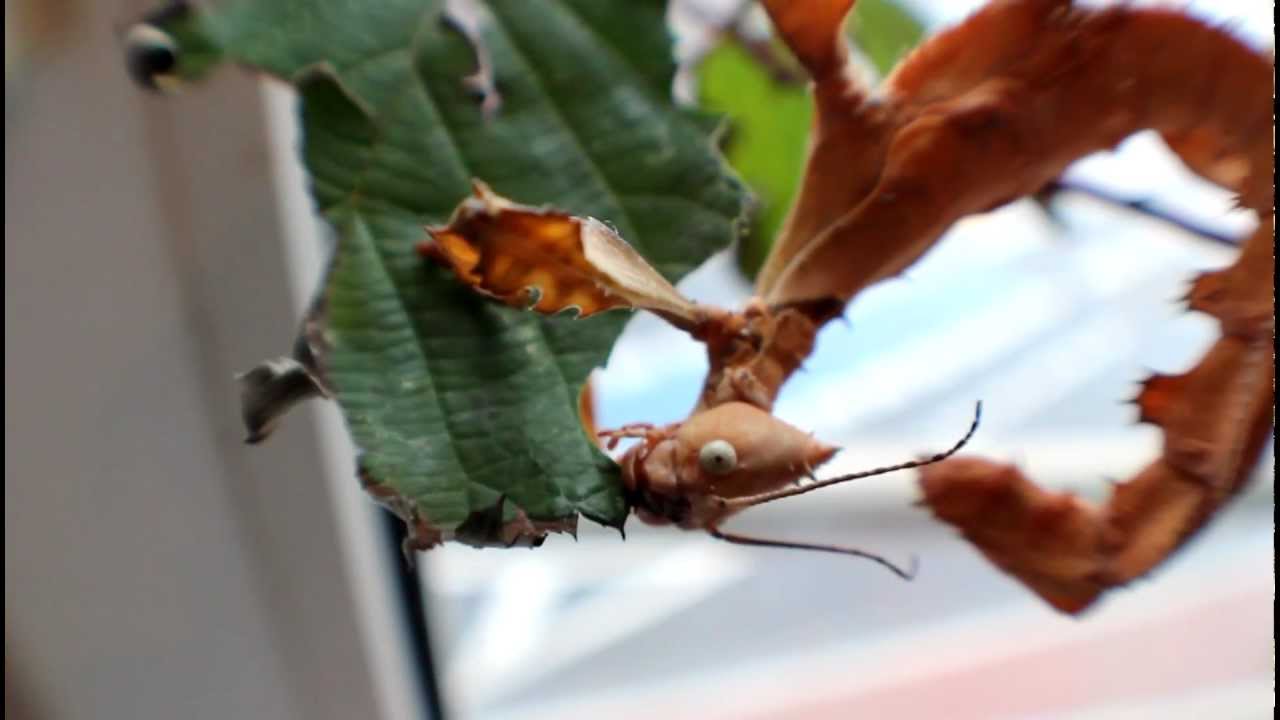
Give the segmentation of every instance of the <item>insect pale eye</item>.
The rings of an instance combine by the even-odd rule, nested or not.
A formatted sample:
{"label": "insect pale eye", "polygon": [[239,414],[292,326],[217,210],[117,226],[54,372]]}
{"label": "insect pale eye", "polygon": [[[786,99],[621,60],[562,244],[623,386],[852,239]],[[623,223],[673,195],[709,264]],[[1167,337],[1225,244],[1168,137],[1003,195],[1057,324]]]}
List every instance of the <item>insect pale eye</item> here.
{"label": "insect pale eye", "polygon": [[722,439],[717,439],[707,443],[699,450],[699,461],[703,470],[711,474],[722,475],[733,471],[737,465],[737,456],[735,448],[727,441]]}
{"label": "insect pale eye", "polygon": [[170,36],[153,25],[143,23],[131,27],[125,39],[125,47],[127,67],[134,80],[150,90],[170,90],[177,84],[176,71],[178,52],[176,45]]}

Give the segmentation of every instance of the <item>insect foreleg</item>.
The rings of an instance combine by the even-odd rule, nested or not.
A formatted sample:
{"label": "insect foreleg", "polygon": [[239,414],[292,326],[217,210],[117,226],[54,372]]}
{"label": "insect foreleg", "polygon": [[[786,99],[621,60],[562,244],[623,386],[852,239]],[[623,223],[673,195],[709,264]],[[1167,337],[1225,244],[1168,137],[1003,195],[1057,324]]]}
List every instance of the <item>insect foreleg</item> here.
{"label": "insect foreleg", "polygon": [[613,450],[623,438],[635,438],[644,439],[647,443],[652,444],[658,440],[669,435],[670,427],[658,427],[651,423],[631,423],[615,429],[601,431],[596,434],[600,438],[606,440],[608,449]]}

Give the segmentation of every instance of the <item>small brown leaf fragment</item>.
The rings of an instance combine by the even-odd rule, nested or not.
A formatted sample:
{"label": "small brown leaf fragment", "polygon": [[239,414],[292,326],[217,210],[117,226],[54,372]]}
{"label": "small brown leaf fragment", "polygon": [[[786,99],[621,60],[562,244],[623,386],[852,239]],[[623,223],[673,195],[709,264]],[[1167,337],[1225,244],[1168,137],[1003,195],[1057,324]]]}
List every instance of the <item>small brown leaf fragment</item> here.
{"label": "small brown leaf fragment", "polygon": [[280,357],[263,362],[236,377],[240,387],[240,398],[242,418],[247,431],[246,444],[256,444],[262,442],[273,432],[281,417],[296,404],[312,397],[327,397],[327,393],[313,372],[300,361],[291,357]]}
{"label": "small brown leaf fragment", "polygon": [[532,521],[522,509],[516,508],[513,518],[504,521],[506,497],[502,495],[492,507],[471,513],[466,520],[457,527],[453,539],[461,543],[479,548],[488,547],[540,547],[550,532],[566,532],[576,537],[577,525],[577,516],[550,522]]}
{"label": "small brown leaf fragment", "polygon": [[552,210],[519,205],[494,193],[485,183],[474,181],[475,195],[461,202],[447,226],[426,228],[432,239],[419,245],[420,253],[444,263],[465,285],[512,305],[531,308],[547,315],[575,307],[582,318],[613,308],[639,308],[654,312],[681,328],[693,328],[702,314],[610,227],[595,219],[578,217]]}
{"label": "small brown leaf fragment", "polygon": [[401,550],[406,562],[412,567],[416,552],[428,550],[441,544],[448,538],[445,531],[432,523],[421,513],[415,502],[402,495],[389,485],[374,478],[362,462],[357,466],[357,474],[364,490],[378,503],[405,522],[407,534],[402,543]]}
{"label": "small brown leaf fragment", "polygon": [[275,430],[283,415],[299,403],[313,397],[332,397],[317,351],[323,353],[325,342],[319,329],[326,310],[326,305],[322,297],[316,299],[307,311],[290,355],[267,360],[236,377],[240,390],[241,416],[247,432],[246,443],[255,444],[262,442]]}

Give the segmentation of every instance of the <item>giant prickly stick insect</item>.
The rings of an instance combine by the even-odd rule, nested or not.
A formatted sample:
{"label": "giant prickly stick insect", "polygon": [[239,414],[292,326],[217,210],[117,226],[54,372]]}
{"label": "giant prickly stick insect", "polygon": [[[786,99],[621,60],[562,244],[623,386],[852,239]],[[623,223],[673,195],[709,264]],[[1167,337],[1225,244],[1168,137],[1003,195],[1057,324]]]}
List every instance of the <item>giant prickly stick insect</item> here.
{"label": "giant prickly stick insect", "polygon": [[[725,517],[743,508],[876,473],[921,466],[924,503],[994,562],[1062,612],[1080,612],[1106,590],[1147,573],[1187,540],[1245,483],[1271,433],[1274,393],[1272,60],[1217,29],[1170,9],[1081,8],[1066,0],[999,0],[918,48],[874,92],[855,81],[841,27],[855,0],[763,0],[775,26],[812,78],[816,117],[802,190],[756,282],[756,297],[741,312],[697,305],[684,298],[602,222],[518,205],[478,184],[446,227],[433,228],[420,249],[483,294],[550,314],[573,306],[584,316],[619,306],[650,310],[705,344],[711,368],[689,419],[669,427],[633,426],[599,434],[611,444],[623,437],[641,438],[620,460],[634,511],[647,521],[701,528],[730,541],[848,552],[887,562],[856,550],[744,538],[719,529]],[[1217,318],[1222,336],[1187,374],[1151,378],[1136,399],[1141,420],[1163,428],[1164,452],[1101,505],[1042,490],[1012,467],[976,458],[951,458],[973,431],[948,452],[923,460],[824,481],[804,482],[835,450],[769,414],[782,385],[813,349],[815,333],[862,290],[909,267],[957,220],[1037,192],[1074,160],[1152,128],[1192,171],[1232,191],[1260,220],[1232,266],[1196,277],[1188,295],[1189,309]]]}

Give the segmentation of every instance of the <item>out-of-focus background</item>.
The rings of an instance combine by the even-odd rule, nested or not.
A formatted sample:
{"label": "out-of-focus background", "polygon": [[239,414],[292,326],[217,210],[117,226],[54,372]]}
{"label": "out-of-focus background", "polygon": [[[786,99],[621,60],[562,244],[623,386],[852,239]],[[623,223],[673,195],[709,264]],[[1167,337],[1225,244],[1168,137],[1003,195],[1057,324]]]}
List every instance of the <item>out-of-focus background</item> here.
{"label": "out-of-focus background", "polygon": [[[382,515],[359,491],[336,407],[315,403],[291,416],[263,448],[242,445],[233,374],[285,349],[326,253],[294,154],[293,100],[284,89],[231,69],[177,98],[148,97],[130,83],[120,63],[120,32],[150,4],[128,0],[6,0],[6,319],[5,602],[6,711],[18,718],[573,718],[1270,717],[1274,702],[1273,450],[1250,488],[1169,564],[1075,620],[1056,614],[914,506],[914,478],[893,474],[756,509],[734,525],[755,534],[855,545],[899,560],[920,557],[920,576],[906,584],[873,564],[832,556],[726,546],[694,533],[629,524],[626,540],[594,526],[530,552],[446,547],[422,556],[417,576],[406,576]],[[1045,209],[1027,201],[961,223],[908,275],[867,292],[822,336],[808,369],[785,389],[778,413],[844,449],[827,473],[879,466],[949,445],[966,428],[975,399],[986,405],[974,452],[1015,460],[1035,479],[1095,498],[1154,453],[1159,437],[1123,403],[1146,372],[1185,369],[1213,337],[1213,324],[1178,310],[1190,274],[1230,262],[1230,248],[1082,193],[1063,192]],[[635,318],[600,379],[601,425],[679,420],[693,402],[705,363],[698,346],[647,317]],[[1067,179],[1124,198],[1141,198],[1221,235],[1240,236],[1253,226],[1222,192],[1191,179],[1153,137],[1141,135],[1072,169]],[[1190,2],[1191,9],[1264,46],[1274,37],[1271,2]],[[734,304],[750,293],[729,255],[719,255],[682,285],[696,299]],[[698,25],[733,3],[681,0],[671,10],[684,54],[700,53]],[[978,2],[903,2],[931,30],[963,18]]]}

